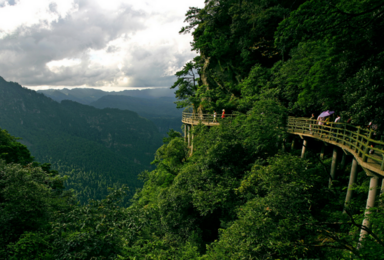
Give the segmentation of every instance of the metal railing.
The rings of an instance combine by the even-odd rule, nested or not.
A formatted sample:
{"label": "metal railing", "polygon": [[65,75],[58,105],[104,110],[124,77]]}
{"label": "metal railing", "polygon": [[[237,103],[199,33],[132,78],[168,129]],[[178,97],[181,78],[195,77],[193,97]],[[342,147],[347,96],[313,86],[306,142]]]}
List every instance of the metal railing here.
{"label": "metal railing", "polygon": [[[200,122],[207,125],[214,124],[220,124],[218,123],[224,119],[220,116],[222,116],[221,114],[217,114],[216,119],[215,121],[214,116],[213,114],[200,114],[183,112],[182,115],[182,122],[196,124],[200,123]],[[226,119],[230,119],[236,117],[236,114],[225,114],[224,120]]]}
{"label": "metal railing", "polygon": [[305,118],[301,118],[289,117],[288,120],[287,131],[291,133],[310,135],[320,139],[327,140],[338,143],[347,147],[355,152],[357,156],[362,158],[363,162],[367,162],[369,159],[380,165],[380,170],[384,170],[384,144],[383,137],[378,141],[378,136],[374,130],[354,126],[349,124],[341,123],[326,122],[322,121],[320,125],[318,121]]}
{"label": "metal railing", "polygon": [[[371,129],[363,128],[344,123],[325,122],[325,121],[320,122],[316,120],[305,118],[288,117],[287,132],[297,134],[302,134],[309,135],[327,142],[328,141],[338,143],[349,148],[351,150],[359,157],[361,157],[363,162],[367,162],[368,159],[377,164],[382,172],[384,169],[384,144],[383,135],[379,141],[376,132]],[[219,125],[222,120],[221,114],[217,114],[216,121],[213,114],[201,114],[182,112],[182,122],[188,124],[197,124],[202,123],[206,125]],[[237,114],[226,114],[224,120],[227,119],[235,118]]]}

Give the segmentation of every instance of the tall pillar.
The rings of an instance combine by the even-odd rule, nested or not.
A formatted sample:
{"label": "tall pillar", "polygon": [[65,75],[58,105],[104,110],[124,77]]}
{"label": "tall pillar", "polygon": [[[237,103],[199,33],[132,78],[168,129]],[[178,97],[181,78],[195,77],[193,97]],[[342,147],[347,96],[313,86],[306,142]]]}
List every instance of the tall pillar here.
{"label": "tall pillar", "polygon": [[301,155],[301,158],[305,158],[305,153],[307,144],[307,140],[303,139],[303,143]]}
{"label": "tall pillar", "polygon": [[193,141],[194,137],[193,130],[193,125],[190,127],[192,128],[191,131],[192,138],[190,139],[192,139],[191,142],[191,157],[193,153]]}
{"label": "tall pillar", "polygon": [[343,213],[347,212],[346,211],[346,207],[347,209],[349,205],[352,197],[353,191],[353,187],[356,180],[358,164],[354,157],[353,157],[349,181],[346,197],[344,205],[344,209]]}
{"label": "tall pillar", "polygon": [[186,144],[187,142],[187,138],[188,140],[187,135],[187,126],[188,125],[184,124],[184,140]]}
{"label": "tall pillar", "polygon": [[322,146],[320,154],[320,159],[323,160],[324,158],[325,145],[326,144],[322,143]]}
{"label": "tall pillar", "polygon": [[337,148],[336,145],[333,149],[332,161],[331,168],[329,183],[329,187],[333,186],[332,185],[332,180],[334,180],[336,175],[337,156]]}
{"label": "tall pillar", "polygon": [[[370,186],[368,194],[364,219],[362,225],[369,228],[370,226],[369,220],[367,218],[370,213],[369,209],[373,207],[374,207],[376,194],[377,194],[377,189],[379,177],[370,177]],[[359,242],[361,242],[365,237],[367,235],[367,231],[361,229],[360,234]],[[361,248],[361,244],[359,243],[357,248]]]}
{"label": "tall pillar", "polygon": [[191,144],[191,125],[188,125],[187,129],[189,130],[187,130],[188,134],[188,148]]}

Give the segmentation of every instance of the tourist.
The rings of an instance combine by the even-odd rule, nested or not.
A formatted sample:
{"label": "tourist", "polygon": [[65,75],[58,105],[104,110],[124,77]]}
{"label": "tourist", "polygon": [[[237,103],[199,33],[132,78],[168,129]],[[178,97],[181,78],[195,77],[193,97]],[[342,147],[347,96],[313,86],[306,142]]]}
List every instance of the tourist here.
{"label": "tourist", "polygon": [[225,109],[222,110],[222,114],[221,118],[224,119],[225,117]]}
{"label": "tourist", "polygon": [[217,116],[216,110],[215,112],[214,110],[213,117],[213,122],[217,122],[216,118]]}
{"label": "tourist", "polygon": [[[310,134],[312,134],[311,123],[311,121],[310,122],[309,127]],[[312,116],[311,114],[310,120],[314,120],[313,119],[315,118],[315,116],[312,112]]]}
{"label": "tourist", "polygon": [[320,117],[317,118],[318,124],[319,125],[321,125],[319,126],[323,125],[323,121],[322,123],[323,119],[323,117],[318,116]]}
{"label": "tourist", "polygon": [[[377,132],[376,132],[378,128],[378,125],[377,124],[373,124],[372,120],[371,123],[370,121],[367,127],[367,129],[372,130],[373,132],[371,136],[372,141],[377,139]],[[374,150],[372,149],[370,149],[369,154],[374,154]],[[371,148],[374,148],[374,144],[370,144]]]}

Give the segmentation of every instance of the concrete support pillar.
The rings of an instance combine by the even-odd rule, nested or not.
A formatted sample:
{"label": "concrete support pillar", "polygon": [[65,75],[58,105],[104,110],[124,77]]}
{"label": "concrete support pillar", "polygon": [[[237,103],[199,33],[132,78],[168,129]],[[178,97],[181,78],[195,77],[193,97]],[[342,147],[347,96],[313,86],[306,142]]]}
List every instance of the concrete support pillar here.
{"label": "concrete support pillar", "polygon": [[324,158],[325,145],[326,144],[322,143],[322,146],[320,154],[320,159],[323,160]]}
{"label": "concrete support pillar", "polygon": [[336,175],[337,156],[337,147],[334,147],[333,150],[332,160],[330,176],[329,183],[329,187],[333,186],[332,185],[332,180],[334,180]]}
{"label": "concrete support pillar", "polygon": [[190,147],[191,143],[191,125],[189,125],[187,126],[188,138],[188,147]]}
{"label": "concrete support pillar", "polygon": [[305,158],[305,153],[307,144],[307,140],[303,139],[303,143],[301,155],[301,158]]}
{"label": "concrete support pillar", "polygon": [[[369,228],[370,226],[369,220],[367,218],[370,213],[370,208],[374,207],[376,195],[377,193],[378,182],[379,178],[377,177],[370,177],[370,189],[369,189],[367,201],[366,205],[365,216],[362,225]],[[359,242],[361,242],[365,237],[367,234],[367,232],[361,228]],[[358,248],[361,248],[361,244],[359,243]]]}
{"label": "concrete support pillar", "polygon": [[192,135],[191,140],[191,157],[193,153],[193,141],[194,137],[193,130],[193,124],[191,127],[191,137]]}
{"label": "concrete support pillar", "polygon": [[343,212],[344,214],[349,205],[352,197],[353,191],[353,187],[356,180],[358,164],[356,160],[354,159],[353,158],[352,164],[349,181],[346,197],[344,205],[344,210]]}
{"label": "concrete support pillar", "polygon": [[186,144],[187,142],[187,138],[188,140],[187,135],[187,126],[188,125],[184,124],[184,140]]}

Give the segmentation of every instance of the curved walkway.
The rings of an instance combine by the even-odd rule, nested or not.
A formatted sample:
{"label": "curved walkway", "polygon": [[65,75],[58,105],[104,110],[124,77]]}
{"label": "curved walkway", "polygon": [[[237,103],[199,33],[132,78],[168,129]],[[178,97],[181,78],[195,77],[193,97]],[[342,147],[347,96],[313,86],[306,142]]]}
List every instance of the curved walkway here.
{"label": "curved walkway", "polygon": [[311,137],[339,147],[353,156],[362,168],[366,171],[367,175],[375,175],[384,176],[384,142],[377,140],[376,135],[374,131],[341,123],[330,123],[327,125],[318,125],[317,121],[304,118],[299,118],[289,117],[287,128],[287,132],[303,137]]}
{"label": "curved walkway", "polygon": [[[352,154],[361,167],[366,171],[367,175],[374,176],[384,176],[384,141],[378,140],[376,133],[374,131],[341,123],[330,123],[326,125],[318,125],[318,121],[305,118],[288,117],[287,132],[291,134],[298,135],[302,138],[309,137],[340,147],[344,152]],[[220,119],[222,118],[217,118],[218,122],[214,122],[213,114],[203,114],[183,113],[182,120],[183,123],[189,125],[194,125],[203,124],[209,126],[216,126],[220,124]],[[236,115],[226,115],[226,118],[232,118]]]}

